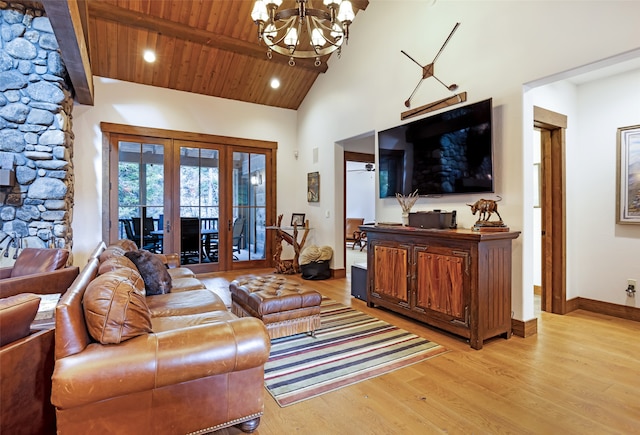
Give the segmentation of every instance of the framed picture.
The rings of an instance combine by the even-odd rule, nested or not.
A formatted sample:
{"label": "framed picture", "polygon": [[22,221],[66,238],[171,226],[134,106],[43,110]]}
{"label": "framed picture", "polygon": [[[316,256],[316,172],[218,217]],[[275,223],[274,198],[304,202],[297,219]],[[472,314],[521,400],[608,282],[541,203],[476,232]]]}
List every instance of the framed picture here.
{"label": "framed picture", "polygon": [[307,194],[308,202],[319,202],[319,186],[320,188],[319,179],[319,172],[308,173],[308,192]]}
{"label": "framed picture", "polygon": [[304,226],[305,222],[305,214],[303,213],[292,213],[291,226]]}
{"label": "framed picture", "polygon": [[618,144],[617,193],[617,222],[623,224],[640,224],[640,125],[618,128],[618,133],[617,140]]}

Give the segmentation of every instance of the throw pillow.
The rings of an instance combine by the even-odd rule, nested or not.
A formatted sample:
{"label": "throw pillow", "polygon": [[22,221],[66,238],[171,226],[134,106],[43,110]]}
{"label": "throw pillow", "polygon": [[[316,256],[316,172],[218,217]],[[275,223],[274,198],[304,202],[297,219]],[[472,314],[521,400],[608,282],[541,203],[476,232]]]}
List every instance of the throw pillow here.
{"label": "throw pillow", "polygon": [[137,267],[130,259],[123,255],[121,256],[114,256],[110,258],[105,261],[100,263],[98,271],[98,274],[101,275],[110,271],[117,270],[123,268],[128,268],[137,271]]}
{"label": "throw pillow", "polygon": [[93,339],[103,344],[117,344],[132,338],[152,332],[150,311],[147,305],[143,289],[143,283],[139,273],[130,269],[119,269],[97,277],[89,283],[83,297],[83,307],[88,330]]}
{"label": "throw pillow", "polygon": [[121,239],[112,244],[112,246],[117,246],[122,248],[126,251],[130,251],[137,250],[138,248],[136,244],[133,240],[127,239]]}
{"label": "throw pillow", "polygon": [[159,258],[150,252],[145,250],[136,250],[123,254],[132,261],[136,266],[144,281],[147,295],[153,295],[170,293],[172,286],[172,281],[166,267]]}
{"label": "throw pillow", "polygon": [[100,254],[99,259],[100,262],[103,262],[114,256],[121,256],[125,254],[126,250],[121,247],[113,245],[108,247]]}

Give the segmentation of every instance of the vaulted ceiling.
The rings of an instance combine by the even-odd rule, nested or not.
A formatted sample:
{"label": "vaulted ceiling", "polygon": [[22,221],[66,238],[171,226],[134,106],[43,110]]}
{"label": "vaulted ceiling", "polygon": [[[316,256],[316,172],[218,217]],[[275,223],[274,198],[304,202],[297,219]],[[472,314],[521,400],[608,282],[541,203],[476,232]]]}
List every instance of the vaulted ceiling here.
{"label": "vaulted ceiling", "polygon": [[[288,58],[275,54],[270,61],[266,55],[266,47],[258,41],[256,26],[250,18],[254,0],[104,0],[41,0],[52,24],[79,103],[93,104],[92,75],[282,108],[297,109],[319,75],[327,71],[326,56],[319,67],[313,66],[313,59],[296,61],[296,66],[288,66]],[[156,51],[157,60],[153,63],[146,63],[142,57],[145,48]],[[366,9],[369,0],[352,0],[355,12]],[[277,77],[283,85],[276,91],[268,85],[273,77]],[[285,0],[283,6],[294,7],[296,0]],[[316,3],[321,6],[321,0],[308,0]]]}

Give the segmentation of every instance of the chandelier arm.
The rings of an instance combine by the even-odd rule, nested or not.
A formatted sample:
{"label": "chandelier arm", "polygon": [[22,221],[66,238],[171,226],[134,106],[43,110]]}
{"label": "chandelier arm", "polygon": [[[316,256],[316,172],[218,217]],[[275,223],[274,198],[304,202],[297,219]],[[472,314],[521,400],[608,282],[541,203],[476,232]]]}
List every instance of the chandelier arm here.
{"label": "chandelier arm", "polygon": [[316,27],[329,31],[332,31],[335,30],[331,27],[324,24],[323,20],[316,17],[310,17],[312,18],[308,21],[313,21],[316,25]]}
{"label": "chandelier arm", "polygon": [[[330,27],[325,24],[324,25],[324,20],[322,20],[316,17],[311,17],[316,26],[317,27],[323,30],[325,30],[329,32],[335,32],[336,30],[333,26],[334,23],[330,23]],[[340,25],[336,26],[340,31],[340,35],[345,35],[344,28]]]}
{"label": "chandelier arm", "polygon": [[274,21],[280,21],[278,20],[288,19],[292,17],[299,17],[300,11],[298,8],[292,8],[290,9],[286,9],[279,11],[278,12],[274,14]]}
{"label": "chandelier arm", "polygon": [[307,21],[307,27],[310,36],[311,34],[310,22],[313,21],[315,27],[322,31],[323,29],[329,32],[329,35],[326,35],[323,31],[323,36],[326,42],[332,46],[337,48],[340,47],[345,39],[344,36],[344,32],[341,31],[339,37],[332,40],[326,37],[329,36],[330,38],[331,32],[335,31],[335,30],[326,26],[320,21],[316,18],[312,16],[312,19]]}
{"label": "chandelier arm", "polygon": [[269,22],[266,24],[273,24],[276,32],[280,32],[282,30],[286,27],[289,27],[290,23],[291,23],[297,19],[297,17],[290,17],[285,20],[284,21],[280,27],[277,26],[277,22],[282,20],[275,21],[271,23]]}
{"label": "chandelier arm", "polygon": [[300,39],[302,32],[301,33],[302,27],[302,21],[298,19],[297,28],[297,38],[296,43],[293,47],[293,49],[290,49],[289,52],[290,56],[294,57],[294,55],[300,42]]}
{"label": "chandelier arm", "polygon": [[[306,22],[307,32],[310,38],[310,44],[316,54],[317,56],[318,54],[319,48],[313,43],[312,30],[311,25],[312,19],[307,19]],[[325,38],[323,33],[323,39],[328,42],[326,38]],[[316,25],[316,27],[314,29],[318,27]]]}
{"label": "chandelier arm", "polygon": [[313,16],[313,17],[328,21],[331,21],[332,19],[331,15],[325,11],[317,9],[307,8],[305,10],[305,15],[308,16]]}
{"label": "chandelier arm", "polygon": [[[277,39],[269,39],[265,32],[263,32],[262,38],[266,45],[271,48],[278,45],[283,41],[287,34],[287,32],[283,32],[281,37]],[[289,28],[291,23],[297,18],[295,17],[291,17],[284,23],[279,27],[275,27],[272,32],[277,35],[285,28]]]}

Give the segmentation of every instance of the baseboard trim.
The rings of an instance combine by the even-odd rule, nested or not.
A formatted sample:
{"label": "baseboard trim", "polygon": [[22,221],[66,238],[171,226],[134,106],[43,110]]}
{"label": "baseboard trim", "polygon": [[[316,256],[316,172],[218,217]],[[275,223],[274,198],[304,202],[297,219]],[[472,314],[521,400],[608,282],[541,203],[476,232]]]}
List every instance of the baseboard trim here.
{"label": "baseboard trim", "polygon": [[344,268],[340,269],[331,269],[332,278],[345,278],[346,276],[346,269]]}
{"label": "baseboard trim", "polygon": [[579,309],[629,320],[640,321],[640,308],[629,306],[616,304],[579,297],[567,300],[567,312],[570,312]]}
{"label": "baseboard trim", "polygon": [[514,319],[511,320],[512,332],[513,335],[525,338],[532,336],[537,334],[537,318],[536,318],[525,321]]}

